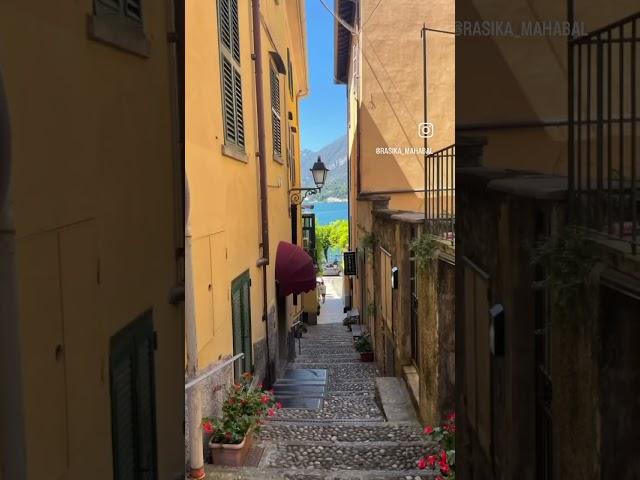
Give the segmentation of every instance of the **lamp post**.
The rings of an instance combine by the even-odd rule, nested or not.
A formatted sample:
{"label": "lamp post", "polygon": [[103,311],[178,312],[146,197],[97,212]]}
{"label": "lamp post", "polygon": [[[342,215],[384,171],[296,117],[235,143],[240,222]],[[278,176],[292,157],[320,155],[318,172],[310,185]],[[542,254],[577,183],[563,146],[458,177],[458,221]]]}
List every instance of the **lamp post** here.
{"label": "lamp post", "polygon": [[316,187],[312,188],[292,188],[289,190],[290,198],[291,205],[300,205],[305,200],[307,196],[316,194],[320,192],[325,183],[327,175],[329,171],[321,160],[320,155],[310,170],[313,176]]}

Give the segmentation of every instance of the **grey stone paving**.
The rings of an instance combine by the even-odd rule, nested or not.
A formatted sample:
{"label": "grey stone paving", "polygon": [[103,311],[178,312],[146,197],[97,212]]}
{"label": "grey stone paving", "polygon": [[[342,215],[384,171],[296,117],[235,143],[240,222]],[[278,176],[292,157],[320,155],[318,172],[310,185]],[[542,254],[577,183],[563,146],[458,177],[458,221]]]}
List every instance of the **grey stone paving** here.
{"label": "grey stone paving", "polygon": [[309,327],[301,342],[302,353],[290,367],[294,369],[327,369],[327,381],[323,404],[321,409],[284,408],[270,419],[254,443],[264,449],[259,466],[238,468],[207,466],[208,479],[235,480],[245,479],[336,480],[410,480],[433,479],[434,473],[417,469],[416,462],[425,453],[436,450],[436,446],[427,442],[417,421],[391,422],[387,420],[376,396],[376,378],[378,374],[374,363],[362,363],[354,347],[351,333],[340,323],[321,323]]}

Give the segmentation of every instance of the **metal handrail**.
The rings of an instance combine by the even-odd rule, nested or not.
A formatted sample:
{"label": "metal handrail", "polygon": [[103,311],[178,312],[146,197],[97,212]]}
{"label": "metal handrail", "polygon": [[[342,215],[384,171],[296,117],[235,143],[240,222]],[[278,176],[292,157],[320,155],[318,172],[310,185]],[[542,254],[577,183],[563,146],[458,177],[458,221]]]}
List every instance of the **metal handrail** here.
{"label": "metal handrail", "polygon": [[212,368],[212,369],[196,377],[190,381],[185,384],[185,391],[194,386],[215,373],[219,371],[226,366],[234,362],[239,359],[244,357],[244,353],[239,353],[233,357]]}

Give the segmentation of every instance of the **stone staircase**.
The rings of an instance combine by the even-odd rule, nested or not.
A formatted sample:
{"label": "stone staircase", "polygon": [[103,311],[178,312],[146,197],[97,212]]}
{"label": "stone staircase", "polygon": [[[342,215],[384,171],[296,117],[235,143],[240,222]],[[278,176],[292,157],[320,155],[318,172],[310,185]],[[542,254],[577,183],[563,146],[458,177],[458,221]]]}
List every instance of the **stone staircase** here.
{"label": "stone staircase", "polygon": [[320,409],[284,408],[271,418],[256,439],[253,454],[258,456],[253,467],[232,468],[207,465],[207,478],[224,480],[255,479],[266,480],[279,479],[292,480],[403,479],[410,480],[435,478],[433,472],[416,468],[416,461],[428,451],[436,451],[436,446],[427,442],[417,421],[387,421],[376,392],[377,371],[374,363],[362,363],[353,346],[352,335],[341,323],[310,326],[302,341],[302,352],[289,368],[326,370],[326,386]]}

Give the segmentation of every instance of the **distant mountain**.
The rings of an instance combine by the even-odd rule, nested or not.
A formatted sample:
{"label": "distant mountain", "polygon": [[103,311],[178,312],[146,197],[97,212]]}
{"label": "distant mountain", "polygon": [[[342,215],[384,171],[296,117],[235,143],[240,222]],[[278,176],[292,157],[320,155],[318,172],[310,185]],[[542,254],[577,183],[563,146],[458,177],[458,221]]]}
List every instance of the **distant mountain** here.
{"label": "distant mountain", "polygon": [[301,164],[302,172],[302,182],[304,187],[311,187],[315,185],[310,170],[319,155],[329,171],[325,185],[320,194],[307,197],[310,202],[333,200],[341,200],[346,201],[348,196],[347,169],[347,136],[344,135],[316,152],[305,149],[302,152]]}

